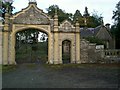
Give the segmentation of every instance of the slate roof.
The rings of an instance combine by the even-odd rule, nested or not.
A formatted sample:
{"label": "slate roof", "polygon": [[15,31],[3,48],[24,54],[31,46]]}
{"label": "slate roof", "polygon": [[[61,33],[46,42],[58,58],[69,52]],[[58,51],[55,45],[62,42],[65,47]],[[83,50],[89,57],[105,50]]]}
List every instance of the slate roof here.
{"label": "slate roof", "polygon": [[95,28],[80,28],[81,36],[82,37],[89,37],[96,36],[97,32],[98,33],[102,26],[101,25]]}
{"label": "slate roof", "polygon": [[94,36],[94,28],[80,28],[81,37],[89,37]]}

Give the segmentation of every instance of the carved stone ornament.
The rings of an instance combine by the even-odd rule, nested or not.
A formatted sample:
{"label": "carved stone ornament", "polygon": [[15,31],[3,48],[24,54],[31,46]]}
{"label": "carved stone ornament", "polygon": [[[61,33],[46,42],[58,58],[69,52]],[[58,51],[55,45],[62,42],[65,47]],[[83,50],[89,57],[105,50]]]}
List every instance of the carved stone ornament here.
{"label": "carved stone ornament", "polygon": [[40,24],[45,25],[49,24],[49,18],[41,12],[37,10],[36,9],[34,6],[31,6],[28,10],[22,13],[21,13],[16,17],[15,18],[13,23],[18,24]]}
{"label": "carved stone ornament", "polygon": [[73,31],[74,31],[74,27],[72,25],[69,21],[65,20],[60,26],[59,30],[62,31],[66,32]]}
{"label": "carved stone ornament", "polygon": [[36,0],[29,0],[29,2],[36,2]]}

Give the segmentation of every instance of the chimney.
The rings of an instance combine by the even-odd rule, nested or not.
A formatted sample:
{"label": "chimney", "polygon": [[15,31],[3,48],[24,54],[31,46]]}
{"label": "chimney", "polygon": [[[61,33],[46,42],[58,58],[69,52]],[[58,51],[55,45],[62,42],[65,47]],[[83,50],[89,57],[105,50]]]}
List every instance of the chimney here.
{"label": "chimney", "polygon": [[104,26],[109,30],[110,30],[110,24],[108,23]]}

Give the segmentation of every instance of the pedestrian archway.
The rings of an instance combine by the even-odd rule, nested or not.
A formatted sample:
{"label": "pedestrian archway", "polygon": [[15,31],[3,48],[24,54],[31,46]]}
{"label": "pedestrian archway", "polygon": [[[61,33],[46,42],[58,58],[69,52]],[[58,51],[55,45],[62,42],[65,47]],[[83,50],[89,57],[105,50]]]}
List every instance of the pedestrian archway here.
{"label": "pedestrian archway", "polygon": [[62,56],[63,64],[70,63],[71,61],[71,41],[67,40],[64,40],[62,43]]}

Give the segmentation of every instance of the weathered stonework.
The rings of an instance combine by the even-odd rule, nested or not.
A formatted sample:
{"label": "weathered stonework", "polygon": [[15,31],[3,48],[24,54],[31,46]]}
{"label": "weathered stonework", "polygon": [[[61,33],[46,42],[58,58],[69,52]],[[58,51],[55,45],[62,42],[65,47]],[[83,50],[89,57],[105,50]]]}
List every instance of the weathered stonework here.
{"label": "weathered stonework", "polygon": [[80,30],[76,30],[79,28],[79,25],[77,29],[76,27],[78,26],[74,27],[69,21],[65,20],[59,27],[59,31],[58,35],[59,43],[58,42],[59,46],[60,47],[58,47],[60,52],[58,57],[60,58],[60,61],[62,61],[62,48],[61,50],[62,46],[62,42],[66,40],[70,41],[71,43],[71,48],[70,52],[71,50],[71,55],[70,59],[71,63],[81,63],[80,58]]}
{"label": "weathered stonework", "polygon": [[3,26],[1,20],[0,22],[0,64],[2,64],[2,32]]}
{"label": "weathered stonework", "polygon": [[[48,59],[47,63],[52,64],[62,64],[63,62],[63,51],[62,53],[63,47],[63,42],[66,41],[70,42],[69,48],[70,54],[70,63],[97,63],[116,62],[116,60],[120,60],[120,50],[108,50],[106,51],[102,49],[98,50],[96,48],[96,44],[90,43],[87,41],[83,39],[80,39],[80,31],[79,23],[76,21],[75,27],[71,24],[72,23],[66,20],[61,23],[59,27],[58,22],[58,16],[56,12],[53,20],[48,16],[40,9],[38,8],[36,3],[35,2],[31,2],[27,8],[23,9],[19,12],[15,14],[10,16],[7,12],[5,15],[5,20],[3,29],[3,33],[1,28],[0,31],[0,50],[2,50],[0,53],[0,59],[2,58],[2,60],[0,60],[0,65],[1,63],[5,65],[12,64],[17,64],[15,60],[15,56],[16,34],[17,32],[25,30],[34,29],[41,31],[47,34],[48,36]],[[97,34],[98,38],[102,34],[98,34],[104,32],[103,31],[103,30]],[[107,35],[106,33],[105,37]]]}
{"label": "weathered stonework", "polygon": [[81,63],[87,63],[88,61],[88,50],[89,42],[84,39],[81,40],[81,46],[80,44],[81,48],[80,46],[81,50]]}
{"label": "weathered stonework", "polygon": [[3,35],[4,39],[3,37],[3,63],[4,65],[9,64],[16,64],[15,57],[15,55],[16,33],[20,31],[26,30],[33,29],[39,30],[46,33],[48,36],[48,59],[47,63],[52,64],[61,64],[63,63],[62,58],[62,42],[65,40],[69,40],[71,43],[71,55],[70,59],[71,63],[81,63],[80,58],[80,34],[79,25],[77,22],[75,28],[69,21],[65,20],[59,27],[58,24],[58,18],[57,13],[55,14],[54,19],[52,19],[44,13],[41,9],[37,8],[37,7],[36,3],[29,3],[29,6],[21,11],[11,16],[10,15],[6,13],[5,20],[4,30]]}
{"label": "weathered stonework", "polygon": [[41,11],[43,10],[38,9],[35,4],[30,4],[28,8],[24,10],[22,10],[22,13],[15,14],[17,15],[13,18],[15,18],[13,21],[14,24],[35,24],[33,25],[38,24],[46,25],[50,23],[50,21],[48,17]]}
{"label": "weathered stonework", "polygon": [[102,61],[103,59],[101,55],[102,55],[102,50],[100,49],[101,50],[96,50],[96,44],[94,43],[89,43],[89,41],[84,40],[86,39],[81,39],[81,48],[80,46],[81,50],[81,63],[100,63],[101,59]]}

